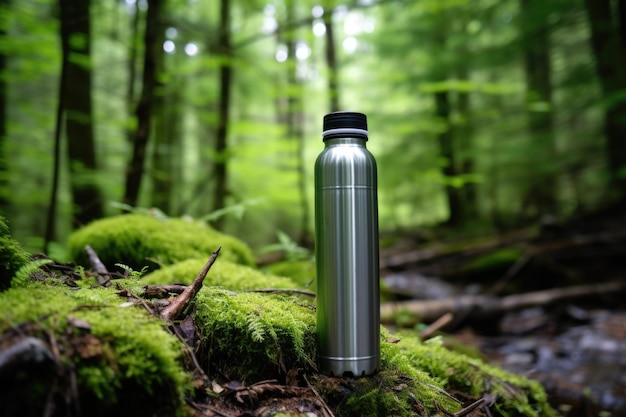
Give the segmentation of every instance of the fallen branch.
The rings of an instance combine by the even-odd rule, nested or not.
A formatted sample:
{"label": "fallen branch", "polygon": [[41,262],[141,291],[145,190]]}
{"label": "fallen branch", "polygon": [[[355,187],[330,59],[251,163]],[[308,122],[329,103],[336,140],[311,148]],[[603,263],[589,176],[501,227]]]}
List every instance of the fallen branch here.
{"label": "fallen branch", "polygon": [[108,287],[111,285],[111,278],[110,274],[91,246],[86,244],[85,249],[87,253],[91,264],[94,269],[97,273],[96,278],[98,285]]}
{"label": "fallen branch", "polygon": [[619,281],[600,284],[574,286],[512,295],[504,297],[499,297],[488,295],[469,295],[443,299],[429,300],[413,300],[401,302],[390,302],[381,304],[381,321],[390,322],[397,311],[408,312],[417,316],[424,322],[432,322],[448,313],[470,319],[499,316],[507,312],[561,301],[592,296],[613,294],[626,291],[626,283]]}
{"label": "fallen branch", "polygon": [[166,323],[170,323],[181,315],[182,313],[194,298],[201,288],[204,280],[208,272],[219,254],[221,247],[214,251],[203,268],[191,284],[192,285],[187,286],[183,292],[165,308],[161,311],[160,316]]}

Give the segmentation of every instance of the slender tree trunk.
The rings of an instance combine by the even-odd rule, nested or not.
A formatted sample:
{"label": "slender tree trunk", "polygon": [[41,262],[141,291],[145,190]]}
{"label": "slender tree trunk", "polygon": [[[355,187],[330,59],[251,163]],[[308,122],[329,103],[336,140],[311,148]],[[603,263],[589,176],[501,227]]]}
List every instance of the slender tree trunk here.
{"label": "slender tree trunk", "polygon": [[[466,91],[458,92],[458,111],[459,115],[463,121],[462,125],[455,129],[454,133],[456,138],[458,138],[460,153],[460,173],[467,176],[471,176],[475,171],[475,157],[473,140],[474,128],[472,120],[471,109],[470,93]],[[463,202],[462,206],[464,211],[463,216],[465,220],[477,217],[478,211],[477,187],[475,180],[469,180],[464,183],[461,191]],[[462,81],[469,81],[469,74],[466,60],[459,72],[459,79]],[[464,54],[467,58],[467,50],[463,50]]]}
{"label": "slender tree trunk", "polygon": [[335,112],[340,110],[339,90],[338,79],[338,65],[337,61],[332,17],[333,13],[333,8],[327,7],[324,11],[323,20],[325,28],[326,50],[326,62],[328,70],[328,92],[330,100],[330,112]]}
{"label": "slender tree trunk", "polygon": [[59,80],[58,99],[56,114],[55,132],[54,136],[53,157],[52,184],[51,185],[50,196],[47,213],[46,227],[44,239],[44,244],[42,250],[44,254],[48,253],[50,243],[55,240],[56,234],[56,218],[61,158],[61,144],[65,106],[65,92],[67,80],[67,74],[68,56],[64,52],[62,56],[61,68]]}
{"label": "slender tree trunk", "polygon": [[103,216],[104,212],[102,195],[98,186],[94,181],[94,175],[97,169],[95,142],[93,124],[92,99],[91,93],[92,75],[90,53],[90,1],[60,0],[61,39],[65,73],[61,76],[72,82],[65,82],[63,91],[65,107],[65,120],[71,192],[73,201],[73,226],[78,227]]}
{"label": "slender tree trunk", "polygon": [[550,44],[549,23],[542,0],[521,0],[522,34],[524,41],[524,59],[526,82],[526,89],[528,112],[528,129],[530,137],[530,143],[536,158],[541,162],[529,171],[530,180],[524,201],[527,207],[533,207],[535,212],[533,218],[546,214],[553,214],[557,209],[557,177],[559,170],[557,164],[553,122],[552,95],[552,76],[550,54],[551,49]]}
{"label": "slender tree trunk", "polygon": [[[128,80],[126,96],[126,102],[129,116],[133,118],[134,109],[136,105],[135,94],[136,88],[137,58],[138,54],[139,32],[140,12],[139,1],[135,1],[134,9],[130,29],[130,44],[128,52]],[[133,142],[134,133],[132,129],[128,127],[127,132],[127,138],[130,144]]]}
{"label": "slender tree trunk", "polygon": [[157,85],[157,62],[159,54],[163,53],[162,45],[159,41],[159,18],[164,0],[148,0],[148,5],[144,41],[145,48],[142,81],[142,90],[138,105],[135,110],[135,116],[138,124],[132,139],[132,156],[127,166],[124,202],[131,206],[136,206],[143,177],[147,146],[150,138],[155,92]]}
{"label": "slender tree trunk", "polygon": [[626,6],[623,1],[619,1],[618,12],[612,10],[612,0],[585,0],[586,7],[591,31],[591,45],[595,60],[597,73],[603,93],[605,109],[604,120],[604,129],[606,145],[607,164],[611,179],[611,184],[615,193],[621,197],[625,197],[626,181],[626,122],[626,100],[615,95],[626,90],[626,44],[624,40],[626,36]]}
{"label": "slender tree trunk", "polygon": [[[463,211],[463,202],[461,188],[453,185],[453,180],[458,174],[457,161],[457,157],[454,144],[454,132],[451,121],[451,105],[448,91],[441,91],[434,94],[435,108],[435,115],[442,121],[445,126],[445,130],[438,134],[439,149],[441,158],[445,161],[442,167],[442,172],[445,183],[444,187],[449,214],[447,221],[448,225],[454,226],[462,224],[464,220]],[[434,30],[435,36],[434,48],[437,50],[444,50],[447,46],[446,32],[448,27],[446,16],[442,14],[437,20],[437,25]],[[437,74],[432,77],[441,79],[441,74]],[[444,79],[449,74],[443,74]]]}
{"label": "slender tree trunk", "polygon": [[[4,53],[0,53],[0,215],[7,215],[9,204],[9,193],[7,153],[7,106],[8,100],[6,75],[7,73],[7,57]],[[10,0],[0,0],[0,13],[8,14],[10,6]],[[8,42],[5,24],[4,21],[0,29],[0,40],[3,42]]]}
{"label": "slender tree trunk", "polygon": [[[228,146],[227,142],[230,111],[230,105],[233,76],[231,36],[230,21],[230,0],[220,0],[220,26],[218,38],[219,52],[223,59],[219,69],[219,88],[218,121],[216,132],[215,149],[216,158],[213,170],[213,179],[215,182],[213,205],[214,211],[224,207],[226,198],[228,191],[227,185],[228,175]],[[215,222],[215,226],[219,228],[222,223],[222,217]]]}
{"label": "slender tree trunk", "polygon": [[[158,94],[155,105],[156,113],[160,115],[155,121],[155,143],[153,157],[153,174],[152,181],[153,185],[152,204],[168,214],[172,214],[173,188],[177,175],[177,170],[180,165],[180,131],[181,125],[180,120],[182,116],[180,110],[181,102],[180,87],[181,81],[174,78],[171,83],[165,86],[163,94]],[[170,77],[176,77],[172,73]]]}
{"label": "slender tree trunk", "polygon": [[447,127],[445,131],[440,133],[438,137],[440,152],[441,157],[444,159],[445,163],[442,168],[443,177],[446,182],[445,187],[445,191],[449,215],[447,224],[453,226],[463,223],[463,207],[461,189],[451,184],[451,180],[458,175],[456,164],[456,157],[453,142],[453,133],[450,127],[450,112],[451,114],[449,95],[447,91],[439,92],[434,94],[436,113],[437,117],[441,119]]}
{"label": "slender tree trunk", "polygon": [[[296,162],[296,170],[300,207],[302,214],[298,242],[302,245],[307,245],[310,241],[309,224],[310,218],[304,157],[305,150],[303,125],[304,121],[302,91],[303,86],[298,76],[298,64],[296,54],[296,43],[295,30],[291,30],[286,35],[284,40],[287,46],[288,55],[287,68],[287,135],[288,139],[294,142],[296,146],[295,158]],[[295,9],[295,1],[289,0],[286,3],[287,16],[286,17],[288,27],[291,27],[297,21]]]}

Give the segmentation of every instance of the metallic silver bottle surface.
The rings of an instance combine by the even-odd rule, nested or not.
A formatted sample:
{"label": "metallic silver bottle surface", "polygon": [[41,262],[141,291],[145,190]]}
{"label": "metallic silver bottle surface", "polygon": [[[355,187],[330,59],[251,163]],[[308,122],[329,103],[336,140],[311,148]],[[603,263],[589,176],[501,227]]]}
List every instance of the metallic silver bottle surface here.
{"label": "metallic silver bottle surface", "polygon": [[315,162],[315,219],[317,286],[317,318],[318,360],[321,372],[337,376],[360,376],[374,374],[379,370],[380,354],[379,249],[378,232],[377,171],[375,159],[366,148],[368,137],[366,116],[360,113],[338,112],[325,115],[323,138],[325,147]]}

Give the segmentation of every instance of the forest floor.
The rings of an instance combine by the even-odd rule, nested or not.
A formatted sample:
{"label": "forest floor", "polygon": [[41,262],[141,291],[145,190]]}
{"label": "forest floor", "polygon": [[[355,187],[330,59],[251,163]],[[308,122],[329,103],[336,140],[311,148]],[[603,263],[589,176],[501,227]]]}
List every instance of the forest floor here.
{"label": "forest floor", "polygon": [[[390,327],[412,327],[426,338],[441,334],[451,347],[473,351],[488,362],[539,381],[544,385],[552,405],[563,417],[626,416],[626,302],[626,210],[614,208],[593,215],[575,219],[563,224],[549,222],[538,228],[483,241],[444,243],[430,248],[404,241],[401,248],[392,247],[381,256],[382,277],[395,301],[382,304],[383,318]],[[421,322],[433,323],[426,328]]]}

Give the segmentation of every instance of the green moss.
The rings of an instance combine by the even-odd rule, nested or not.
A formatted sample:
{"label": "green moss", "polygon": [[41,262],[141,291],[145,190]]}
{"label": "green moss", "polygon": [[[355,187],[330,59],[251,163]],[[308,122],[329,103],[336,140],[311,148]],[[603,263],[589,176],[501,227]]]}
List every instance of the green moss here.
{"label": "green moss", "polygon": [[214,250],[221,246],[220,258],[244,265],[254,265],[254,260],[250,250],[243,242],[231,236],[215,231],[203,222],[173,218],[162,219],[140,214],[128,214],[97,220],[74,232],[68,240],[68,249],[71,259],[83,266],[90,266],[84,247],[89,244],[107,267],[112,268],[117,262],[126,265],[136,270],[140,270],[146,265],[156,270],[160,264],[167,265],[190,258],[202,258],[207,259]]}
{"label": "green moss", "polygon": [[[54,383],[61,397],[67,394],[77,395],[82,413],[95,416],[118,415],[172,416],[183,413],[184,393],[189,386],[189,380],[179,363],[182,351],[178,339],[166,332],[160,320],[150,316],[142,308],[122,306],[125,300],[116,295],[114,290],[105,288],[70,290],[64,287],[32,283],[28,287],[12,288],[0,294],[0,303],[3,307],[0,322],[0,333],[6,343],[13,329],[21,328],[20,332],[13,332],[14,337],[21,337],[25,334],[40,338],[51,351],[57,350],[61,356],[61,371],[56,371],[57,379]],[[43,405],[50,390],[45,384],[52,381],[38,377],[39,369],[23,366],[15,375],[31,383],[15,387],[10,397],[2,399],[4,404],[37,403]],[[72,391],[72,374],[76,379],[77,393]],[[43,397],[32,398],[39,391]],[[45,389],[32,389],[43,384]],[[61,398],[59,407],[65,406]]]}
{"label": "green moss", "polygon": [[6,221],[7,220],[0,216],[0,291],[7,289],[10,285],[12,279],[17,271],[29,261],[29,256],[18,242],[11,237],[9,229]]}
{"label": "green moss", "polygon": [[[221,255],[213,265],[204,280],[204,286],[217,286],[236,291],[269,288],[296,288],[295,283],[287,278],[267,274],[252,268],[222,260]],[[141,280],[141,284],[190,284],[206,263],[206,259],[188,259],[145,275]]]}
{"label": "green moss", "polygon": [[315,283],[316,271],[314,262],[307,260],[299,260],[295,261],[284,261],[275,263],[267,266],[267,270],[273,274],[288,277],[297,283],[300,288],[307,288],[314,289],[316,284]]}
{"label": "green moss", "polygon": [[539,383],[489,365],[477,359],[449,350],[443,346],[441,339],[437,338],[432,339],[425,343],[421,343],[417,337],[412,334],[405,333],[398,345],[401,352],[409,360],[410,365],[434,377],[440,386],[450,392],[459,391],[478,398],[490,393],[496,403],[492,406],[504,417],[510,416],[547,417],[556,415],[548,404],[545,392]]}
{"label": "green moss", "polygon": [[204,352],[199,356],[207,359],[207,363],[228,374],[230,378],[245,380],[250,383],[260,379],[282,378],[290,369],[310,370],[314,364],[315,352],[315,315],[311,306],[295,302],[292,297],[254,293],[233,293],[223,290],[205,287],[198,294],[196,304],[195,321],[202,338]]}

